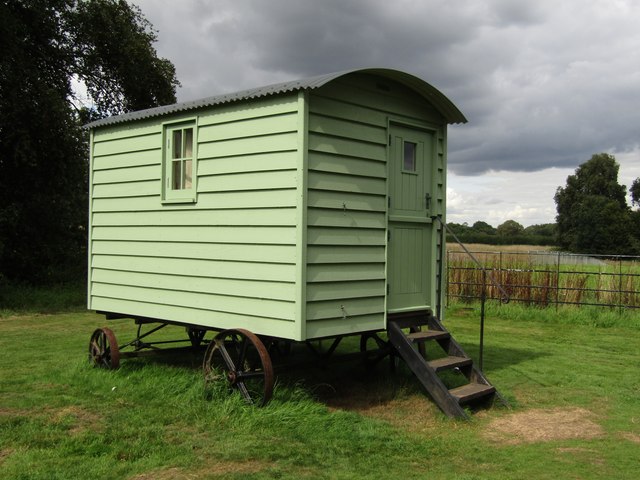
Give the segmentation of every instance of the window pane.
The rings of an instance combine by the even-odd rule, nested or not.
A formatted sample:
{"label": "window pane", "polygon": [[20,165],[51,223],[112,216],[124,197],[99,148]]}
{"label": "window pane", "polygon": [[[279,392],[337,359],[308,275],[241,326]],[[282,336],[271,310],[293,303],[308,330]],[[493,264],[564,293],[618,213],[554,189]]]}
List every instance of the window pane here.
{"label": "window pane", "polygon": [[183,188],[188,189],[192,188],[192,160],[185,160],[184,163],[184,177]]}
{"label": "window pane", "polygon": [[182,189],[181,161],[173,161],[172,164],[172,190],[178,190]]}
{"label": "window pane", "polygon": [[172,159],[182,158],[182,130],[175,130],[172,134]]}
{"label": "window pane", "polygon": [[184,130],[184,153],[183,158],[192,158],[193,136],[193,131],[192,127]]}
{"label": "window pane", "polygon": [[417,144],[412,142],[404,141],[404,157],[403,168],[405,171],[409,171],[416,172],[416,156]]}

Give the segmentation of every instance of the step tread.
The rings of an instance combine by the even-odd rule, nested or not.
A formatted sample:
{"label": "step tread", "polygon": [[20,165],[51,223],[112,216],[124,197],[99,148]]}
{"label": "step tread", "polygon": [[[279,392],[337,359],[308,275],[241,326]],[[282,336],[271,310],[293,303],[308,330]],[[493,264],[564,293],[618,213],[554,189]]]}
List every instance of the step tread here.
{"label": "step tread", "polygon": [[436,330],[430,330],[424,330],[407,334],[407,338],[413,342],[418,341],[423,341],[439,339],[450,338],[450,333],[446,331]]}
{"label": "step tread", "polygon": [[470,383],[453,389],[449,391],[452,396],[457,399],[460,404],[467,403],[476,399],[495,393],[496,391],[495,386],[478,383]]}
{"label": "step tread", "polygon": [[471,358],[466,357],[454,356],[448,356],[428,361],[428,365],[436,371],[436,372],[441,370],[448,369],[470,365],[472,362]]}

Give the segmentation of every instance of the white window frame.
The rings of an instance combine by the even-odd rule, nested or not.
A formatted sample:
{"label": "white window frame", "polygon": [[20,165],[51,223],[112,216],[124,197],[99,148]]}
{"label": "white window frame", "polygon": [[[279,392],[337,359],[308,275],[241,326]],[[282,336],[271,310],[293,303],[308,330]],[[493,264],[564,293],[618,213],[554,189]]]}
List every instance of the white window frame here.
{"label": "white window frame", "polygon": [[[162,203],[196,203],[197,199],[197,159],[198,155],[197,148],[198,143],[197,138],[198,127],[197,122],[197,118],[189,118],[178,121],[163,123],[162,150]],[[191,162],[191,184],[190,188],[174,188],[174,173],[173,142],[174,132],[188,129],[192,129]]]}

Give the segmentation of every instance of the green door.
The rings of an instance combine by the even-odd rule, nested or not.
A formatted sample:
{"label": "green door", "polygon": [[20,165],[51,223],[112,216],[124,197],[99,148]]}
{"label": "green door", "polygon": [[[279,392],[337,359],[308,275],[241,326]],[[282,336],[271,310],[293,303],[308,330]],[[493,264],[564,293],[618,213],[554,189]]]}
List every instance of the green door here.
{"label": "green door", "polygon": [[389,211],[387,267],[388,296],[387,301],[387,308],[389,312],[433,307],[432,303],[435,299],[435,293],[431,291],[435,283],[431,276],[435,273],[435,264],[430,213],[432,199],[431,185],[434,148],[433,134],[428,131],[392,124],[390,128],[389,163]]}

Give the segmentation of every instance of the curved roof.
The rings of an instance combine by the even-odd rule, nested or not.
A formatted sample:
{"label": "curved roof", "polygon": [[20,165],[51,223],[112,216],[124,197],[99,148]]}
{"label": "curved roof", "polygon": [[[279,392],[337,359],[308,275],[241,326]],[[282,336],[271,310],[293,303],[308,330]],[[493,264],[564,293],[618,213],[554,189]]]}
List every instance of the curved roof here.
{"label": "curved roof", "polygon": [[393,69],[371,68],[369,69],[358,69],[333,73],[251,89],[184,102],[112,116],[89,123],[85,127],[92,128],[149,118],[206,107],[229,103],[302,90],[313,90],[321,87],[339,78],[350,74],[359,73],[373,74],[396,81],[403,84],[422,96],[440,112],[448,123],[466,123],[467,120],[462,113],[447,97],[434,87],[416,76]]}

